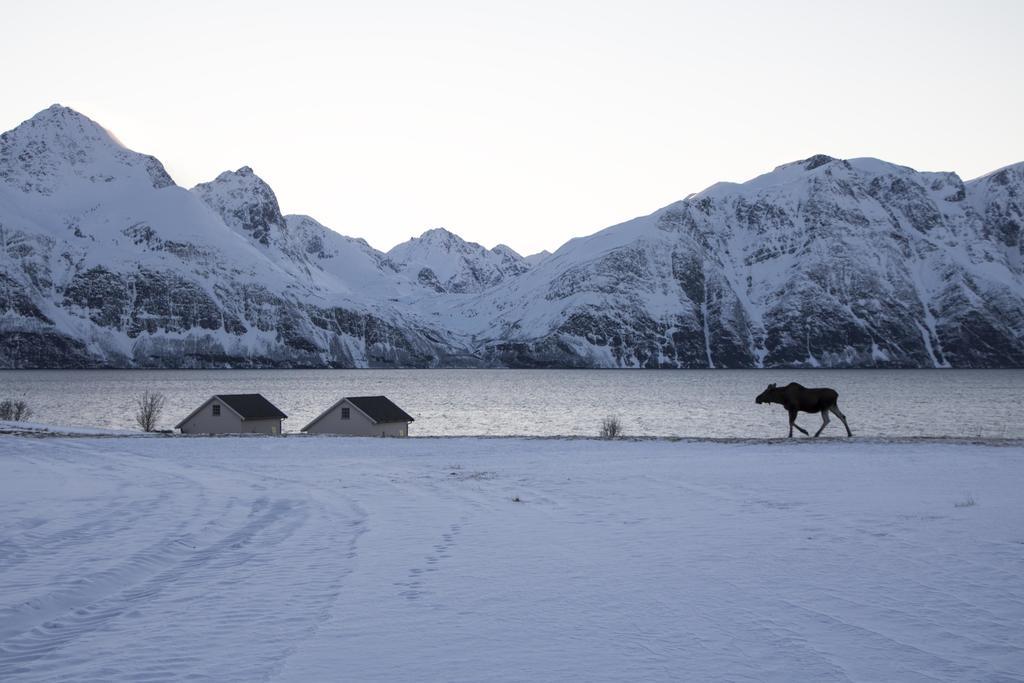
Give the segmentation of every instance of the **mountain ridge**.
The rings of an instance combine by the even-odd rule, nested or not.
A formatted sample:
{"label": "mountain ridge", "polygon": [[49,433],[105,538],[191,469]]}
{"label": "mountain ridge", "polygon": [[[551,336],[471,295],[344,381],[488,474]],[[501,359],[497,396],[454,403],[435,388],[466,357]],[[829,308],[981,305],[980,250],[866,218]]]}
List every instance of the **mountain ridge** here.
{"label": "mountain ridge", "polygon": [[554,252],[523,256],[501,243],[491,250],[438,227],[382,253],[362,239],[346,237],[301,214],[283,214],[272,189],[248,165],[187,189],[177,186],[156,157],[133,152],[88,117],[55,104],[0,137],[0,367],[1024,367],[1024,270],[1020,237],[1024,220],[1024,161],[964,182],[955,172],[922,172],[873,158],[839,159],[822,154],[787,163],[744,183],[718,183],[649,214],[567,242]]}

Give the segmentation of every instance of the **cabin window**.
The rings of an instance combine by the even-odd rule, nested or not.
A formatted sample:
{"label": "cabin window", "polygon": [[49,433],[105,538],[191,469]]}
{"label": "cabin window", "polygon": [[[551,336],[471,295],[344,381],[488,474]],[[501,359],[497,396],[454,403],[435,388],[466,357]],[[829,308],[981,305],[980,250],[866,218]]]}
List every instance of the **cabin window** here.
{"label": "cabin window", "polygon": [[346,420],[350,419],[350,408],[348,407],[342,407],[341,410],[341,419]]}
{"label": "cabin window", "polygon": [[215,416],[220,416],[221,412],[221,406],[218,404],[213,404],[212,407],[212,415]]}

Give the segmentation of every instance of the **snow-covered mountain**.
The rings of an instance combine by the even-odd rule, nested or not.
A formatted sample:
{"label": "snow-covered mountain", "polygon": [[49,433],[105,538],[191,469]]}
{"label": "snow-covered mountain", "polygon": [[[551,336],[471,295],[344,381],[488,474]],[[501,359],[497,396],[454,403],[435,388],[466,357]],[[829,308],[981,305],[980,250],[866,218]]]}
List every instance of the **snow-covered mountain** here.
{"label": "snow-covered mountain", "polygon": [[552,253],[544,249],[543,251],[532,254],[523,258],[530,266],[534,266],[545,259]]}
{"label": "snow-covered mountain", "polygon": [[425,231],[419,238],[413,238],[392,248],[387,255],[389,261],[398,272],[406,273],[424,287],[438,293],[478,293],[495,286],[530,269],[532,264],[508,246],[501,244],[490,250],[477,243],[468,242],[443,227]]}
{"label": "snow-covered mountain", "polygon": [[70,109],[54,105],[0,138],[0,366],[13,367],[153,366],[157,367],[434,365],[477,362],[435,325],[391,304],[387,298],[351,295],[352,272],[365,282],[374,273],[380,294],[396,297],[404,286],[382,265],[383,257],[360,241],[344,238],[303,217],[282,217],[271,190],[246,168],[190,191],[176,186],[156,159],[129,151],[95,123]]}
{"label": "snow-covered mountain", "polygon": [[786,165],[744,184],[721,183],[652,214],[570,242],[503,291],[493,291],[464,310],[468,326],[493,362],[509,365],[554,365],[660,367],[864,366],[957,367],[1024,366],[1024,283],[1021,264],[1021,227],[1024,220],[1024,163],[964,184],[954,173],[926,173],[872,159],[841,160],[818,156]]}
{"label": "snow-covered mountain", "polygon": [[0,367],[258,367],[463,366],[674,367],[861,366],[962,367],[1024,366],[1024,252],[1024,163],[964,183],[954,173],[926,173],[872,159],[837,160],[823,155],[785,165],[744,184],[721,183],[646,216],[525,258],[503,244],[490,250],[437,228],[381,254],[363,240],[342,236],[305,215],[283,215],[272,189],[247,166],[187,190],[176,185],[156,158],[133,152],[85,116],[56,104],[0,138]]}
{"label": "snow-covered mountain", "polygon": [[364,240],[344,236],[325,227],[307,215],[282,215],[276,196],[271,188],[247,166],[233,172],[227,170],[211,182],[198,184],[191,191],[220,216],[225,225],[261,250],[265,256],[306,283],[347,299],[351,306],[373,305],[380,299],[390,299],[416,291],[415,287],[396,272],[383,253],[374,249]]}

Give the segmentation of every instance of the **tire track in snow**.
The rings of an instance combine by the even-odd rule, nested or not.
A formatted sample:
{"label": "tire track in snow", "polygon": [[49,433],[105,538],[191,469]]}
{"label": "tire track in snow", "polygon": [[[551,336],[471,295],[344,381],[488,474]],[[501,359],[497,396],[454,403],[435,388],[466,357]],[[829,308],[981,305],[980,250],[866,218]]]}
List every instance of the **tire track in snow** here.
{"label": "tire track in snow", "polygon": [[[100,629],[109,621],[120,616],[130,609],[138,609],[172,585],[177,584],[190,572],[223,556],[225,552],[243,550],[258,532],[280,523],[298,511],[292,501],[277,501],[241,528],[212,544],[190,552],[185,540],[174,541],[163,550],[134,557],[125,564],[124,573],[95,579],[101,589],[125,582],[132,583],[130,572],[134,570],[150,576],[136,584],[84,604],[76,604],[72,596],[59,606],[62,614],[12,638],[6,634],[0,638],[0,677],[28,673],[27,664],[52,653],[83,635]],[[3,615],[5,623],[16,622],[16,615]]]}
{"label": "tire track in snow", "polygon": [[49,533],[29,531],[17,536],[0,540],[0,571],[11,568],[26,561],[30,557],[36,560],[42,560],[61,551],[65,551],[77,545],[89,545],[95,542],[94,534],[105,534],[116,533],[121,528],[127,528],[157,509],[167,500],[168,495],[162,495],[141,505],[123,501],[112,502],[101,509],[86,514],[86,520],[79,524]]}
{"label": "tire track in snow", "polygon": [[[327,487],[314,486],[310,497],[307,483],[236,469],[228,475],[213,461],[202,467],[131,454],[106,452],[102,454],[133,465],[119,475],[135,482],[177,483],[176,505],[156,515],[188,507],[181,502],[205,501],[173,530],[188,527],[189,534],[164,536],[105,574],[87,578],[81,591],[57,595],[41,624],[38,611],[24,604],[21,620],[0,636],[0,680],[12,675],[49,679],[55,675],[104,679],[127,677],[151,680],[173,680],[192,674],[217,678],[263,679],[282,668],[287,658],[327,619],[355,559],[357,538],[368,529],[365,512]],[[259,654],[244,662],[228,662],[223,656],[224,634],[237,634],[241,629],[262,645]],[[103,651],[112,633],[123,633],[134,646],[128,651]],[[256,494],[244,523],[238,524],[240,504]],[[68,466],[84,467],[77,457],[65,458]]]}
{"label": "tire track in snow", "polygon": [[[30,520],[30,524],[23,524],[21,529],[16,528],[8,530],[6,537],[0,540],[0,571],[18,565],[30,556],[37,557],[60,548],[69,548],[77,544],[87,545],[95,543],[95,533],[108,533],[112,520],[120,520],[124,526],[144,514],[147,510],[141,510],[137,500],[127,500],[121,493],[132,485],[126,477],[120,477],[116,498],[85,510],[77,510],[72,520],[75,524],[59,529],[60,520],[42,518]],[[68,483],[66,471],[19,452],[9,453],[8,456],[37,469],[46,469],[62,486]],[[75,462],[75,466],[81,469],[86,463]],[[67,444],[72,449],[74,444]]]}
{"label": "tire track in snow", "polygon": [[[161,491],[154,499],[126,501],[100,507],[101,512],[85,513],[90,520],[85,524],[59,530],[43,536],[39,547],[24,546],[23,551],[31,549],[31,553],[8,566],[21,565],[13,579],[9,571],[0,573],[0,587],[4,596],[24,595],[19,603],[0,606],[0,641],[36,626],[66,611],[102,597],[108,593],[145,578],[170,562],[159,558],[169,557],[187,535],[188,527],[206,508],[205,498],[198,484],[183,477],[157,473],[134,466],[125,471],[125,464],[119,471],[108,462],[77,456],[71,457],[57,449],[45,449],[48,460],[63,462],[66,469],[75,468],[84,475],[99,469],[106,478],[114,477],[119,481],[118,492],[131,487],[137,492],[144,484]],[[132,529],[137,526],[156,529],[162,528],[161,519],[173,518],[178,509],[188,509],[189,515],[164,531],[160,539],[132,552]],[[67,450],[80,453],[84,446],[73,442],[60,444]],[[174,492],[178,493],[177,509],[165,509]],[[47,590],[31,595],[31,589],[43,585]],[[112,561],[110,557],[119,557],[128,552],[128,560]],[[183,487],[189,495],[185,500],[181,500]],[[61,573],[51,574],[54,567],[62,569]],[[130,455],[123,453],[108,453],[114,456]],[[30,580],[31,586],[21,585]]]}

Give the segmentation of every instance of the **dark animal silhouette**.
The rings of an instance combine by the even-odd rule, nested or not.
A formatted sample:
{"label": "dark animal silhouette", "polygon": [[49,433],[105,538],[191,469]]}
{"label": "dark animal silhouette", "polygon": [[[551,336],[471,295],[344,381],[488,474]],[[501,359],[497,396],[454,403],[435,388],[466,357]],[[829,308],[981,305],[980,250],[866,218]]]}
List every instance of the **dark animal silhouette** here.
{"label": "dark animal silhouette", "polygon": [[847,432],[847,437],[852,436],[845,417],[837,406],[838,394],[835,390],[828,388],[806,388],[797,383],[791,383],[783,387],[779,388],[772,384],[756,398],[756,404],[769,403],[777,403],[785,407],[789,415],[789,437],[792,438],[794,427],[806,435],[810,434],[795,422],[798,412],[815,413],[821,413],[823,422],[821,426],[813,436],[818,437],[822,431],[829,423],[829,412],[835,414],[842,422]]}

